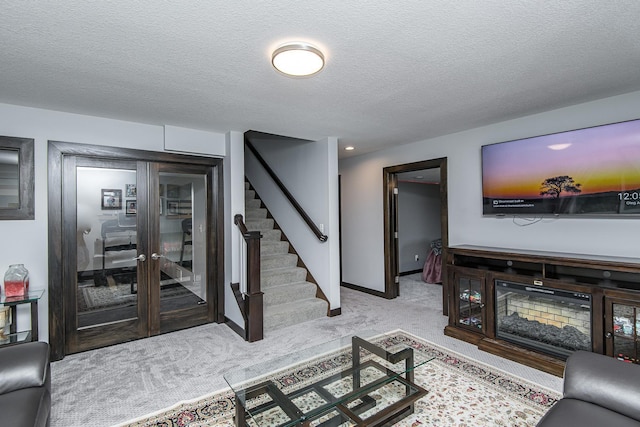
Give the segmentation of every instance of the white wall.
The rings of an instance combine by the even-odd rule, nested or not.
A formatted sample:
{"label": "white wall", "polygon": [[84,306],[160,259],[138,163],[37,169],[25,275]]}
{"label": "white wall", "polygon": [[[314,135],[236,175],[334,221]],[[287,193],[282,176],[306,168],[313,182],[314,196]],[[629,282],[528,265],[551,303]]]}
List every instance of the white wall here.
{"label": "white wall", "polygon": [[233,223],[233,219],[236,214],[244,214],[245,205],[244,196],[244,135],[240,132],[227,132],[225,140],[225,146],[227,155],[224,160],[225,200],[225,255],[225,315],[239,326],[243,328],[244,322],[237,303],[230,288],[230,283],[240,283],[240,251],[242,247],[242,239],[239,230]]}
{"label": "white wall", "polygon": [[226,135],[221,133],[216,133],[166,125],[164,127],[164,149],[167,151],[173,151],[177,152],[198,154],[205,153],[216,153],[217,156],[224,156],[226,148]]}
{"label": "white wall", "polygon": [[[47,172],[47,141],[52,140],[156,151],[163,151],[165,143],[163,126],[159,126],[24,107],[0,103],[0,135],[30,138],[35,139],[35,219],[26,221],[0,221],[0,234],[6,244],[0,245],[0,274],[5,271],[9,264],[22,263],[30,270],[30,281],[32,289],[47,289],[48,283]],[[48,340],[48,297],[46,292],[39,305],[40,340]],[[204,147],[203,155],[224,156],[224,152],[215,152],[219,147]],[[27,321],[27,307],[20,307],[19,322]],[[212,139],[219,140],[219,134],[212,132]],[[225,228],[230,227],[227,221]]]}
{"label": "white wall", "polygon": [[297,251],[329,301],[331,309],[340,308],[339,246],[337,148],[337,138],[329,138],[325,140],[311,142],[307,141],[273,140],[254,144],[257,150],[315,223],[323,228],[329,240],[324,243],[320,242],[297,213],[251,153],[247,151],[245,168],[247,176],[269,210]]}
{"label": "white wall", "polygon": [[342,179],[343,281],[379,291],[384,291],[383,180],[382,171],[384,167],[443,157],[448,157],[448,189],[449,245],[471,244],[494,247],[633,257],[640,258],[640,248],[635,237],[635,230],[640,230],[638,219],[567,218],[547,219],[531,226],[521,226],[511,218],[482,217],[480,146],[486,144],[640,118],[640,91],[626,94],[512,120],[346,159],[339,163]]}

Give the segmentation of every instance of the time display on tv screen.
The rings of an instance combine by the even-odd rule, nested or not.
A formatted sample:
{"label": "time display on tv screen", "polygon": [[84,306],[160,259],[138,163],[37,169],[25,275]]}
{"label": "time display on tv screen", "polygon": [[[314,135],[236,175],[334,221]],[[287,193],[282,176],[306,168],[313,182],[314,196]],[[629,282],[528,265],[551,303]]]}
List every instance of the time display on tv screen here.
{"label": "time display on tv screen", "polygon": [[640,120],[629,121],[482,146],[482,159],[483,214],[488,215],[512,214],[533,215],[545,214],[594,215],[640,215]]}

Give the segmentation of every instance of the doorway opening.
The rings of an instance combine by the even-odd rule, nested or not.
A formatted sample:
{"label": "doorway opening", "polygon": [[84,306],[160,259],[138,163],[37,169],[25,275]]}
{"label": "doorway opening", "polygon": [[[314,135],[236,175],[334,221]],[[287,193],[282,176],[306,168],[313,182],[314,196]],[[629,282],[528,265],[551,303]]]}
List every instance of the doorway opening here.
{"label": "doorway opening", "polygon": [[[446,157],[429,160],[387,167],[383,169],[384,181],[384,248],[385,270],[385,298],[396,298],[399,294],[399,282],[401,267],[401,252],[398,244],[400,236],[399,215],[399,192],[401,181],[409,181],[412,174],[423,174],[423,180],[433,183],[437,182],[439,198],[439,223],[441,254],[441,260],[445,260],[448,243],[448,216],[447,161]],[[447,314],[448,287],[446,274],[443,273],[441,277],[443,289],[443,314]]]}

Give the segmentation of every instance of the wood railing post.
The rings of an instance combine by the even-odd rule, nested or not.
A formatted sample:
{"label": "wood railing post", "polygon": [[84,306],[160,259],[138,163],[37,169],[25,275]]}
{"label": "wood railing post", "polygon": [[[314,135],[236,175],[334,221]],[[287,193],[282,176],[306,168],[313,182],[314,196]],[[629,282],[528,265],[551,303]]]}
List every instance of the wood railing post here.
{"label": "wood railing post", "polygon": [[260,283],[260,243],[261,233],[258,231],[249,231],[243,234],[247,244],[247,294],[245,298],[245,311],[247,315],[247,322],[245,331],[247,341],[252,342],[263,339],[263,294]]}
{"label": "wood railing post", "polygon": [[[244,223],[242,214],[238,214],[234,216],[234,222],[238,227],[247,245],[247,291],[243,300],[243,305],[240,309],[244,319],[245,341],[254,342],[263,339],[263,292],[261,291],[260,276],[260,240],[262,236],[259,231],[249,231]],[[236,299],[239,304],[243,297],[239,291],[239,286],[232,285]]]}

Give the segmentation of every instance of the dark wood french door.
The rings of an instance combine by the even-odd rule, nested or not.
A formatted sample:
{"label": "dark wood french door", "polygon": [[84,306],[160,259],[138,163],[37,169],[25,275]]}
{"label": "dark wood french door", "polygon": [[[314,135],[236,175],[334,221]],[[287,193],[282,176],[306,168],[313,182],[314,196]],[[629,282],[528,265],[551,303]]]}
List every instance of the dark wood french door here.
{"label": "dark wood french door", "polygon": [[50,262],[50,341],[54,360],[67,354],[97,348],[224,319],[223,301],[222,214],[221,165],[219,159],[206,158],[50,142],[49,156],[60,173],[59,177],[50,176]]}

